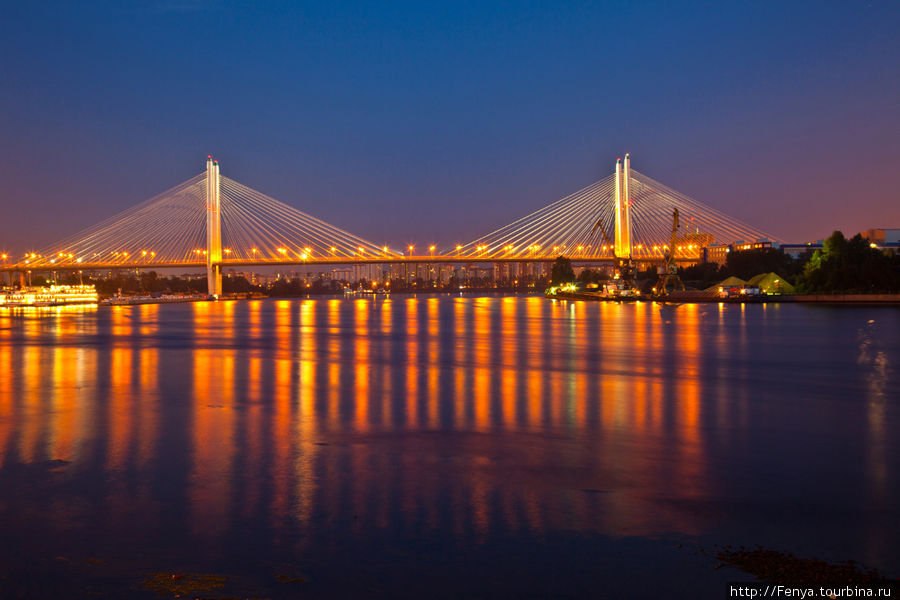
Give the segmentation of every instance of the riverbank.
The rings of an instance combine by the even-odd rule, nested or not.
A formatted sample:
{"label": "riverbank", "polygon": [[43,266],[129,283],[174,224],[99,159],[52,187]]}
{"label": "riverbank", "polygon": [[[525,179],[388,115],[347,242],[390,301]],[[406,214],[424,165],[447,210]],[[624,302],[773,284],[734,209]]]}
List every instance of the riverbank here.
{"label": "riverbank", "polygon": [[831,304],[874,305],[895,305],[900,306],[900,294],[797,294],[763,295],[729,298],[724,298],[715,293],[703,291],[674,292],[664,297],[654,297],[647,295],[638,296],[633,298],[609,298],[596,293],[586,292],[560,292],[553,298],[571,300],[628,302],[639,301],[645,301],[679,303],[727,303],[746,304],[769,303],[808,303]]}
{"label": "riverbank", "polygon": [[900,305],[900,294],[796,294],[792,295],[776,296],[781,299],[775,301],[790,302],[834,303],[837,304],[895,304]]}

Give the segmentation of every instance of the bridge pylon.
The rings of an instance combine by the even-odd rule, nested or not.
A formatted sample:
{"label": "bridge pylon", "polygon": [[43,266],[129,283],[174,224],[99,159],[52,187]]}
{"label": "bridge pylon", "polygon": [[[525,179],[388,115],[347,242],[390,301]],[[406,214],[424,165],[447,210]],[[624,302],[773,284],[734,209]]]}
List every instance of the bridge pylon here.
{"label": "bridge pylon", "polygon": [[622,259],[630,259],[632,255],[631,228],[630,155],[626,153],[623,166],[621,159],[617,159],[615,170],[615,228],[614,237],[615,255]]}
{"label": "bridge pylon", "polygon": [[206,207],[207,217],[207,246],[206,251],[208,294],[217,297],[222,294],[222,286],[221,263],[222,257],[221,224],[220,177],[218,162],[208,156],[207,163]]}

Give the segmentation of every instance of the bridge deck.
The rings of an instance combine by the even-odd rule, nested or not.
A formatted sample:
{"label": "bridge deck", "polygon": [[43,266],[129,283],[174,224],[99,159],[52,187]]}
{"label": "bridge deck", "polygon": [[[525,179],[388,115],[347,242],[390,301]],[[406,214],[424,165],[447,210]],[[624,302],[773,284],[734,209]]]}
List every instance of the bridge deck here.
{"label": "bridge deck", "polygon": [[[333,265],[402,264],[476,264],[507,263],[553,263],[557,257],[470,257],[429,255],[429,256],[395,257],[333,257],[309,259],[282,259],[226,260],[216,263],[222,268]],[[205,269],[207,265],[205,261],[162,262],[138,261],[132,262],[31,264],[19,263],[0,265],[0,272],[41,271],[61,271],[127,269]],[[611,264],[615,262],[614,257],[578,256],[566,256],[571,262],[581,264]],[[663,257],[634,258],[638,264],[663,264]],[[675,262],[684,263],[696,263],[700,258],[678,257]]]}

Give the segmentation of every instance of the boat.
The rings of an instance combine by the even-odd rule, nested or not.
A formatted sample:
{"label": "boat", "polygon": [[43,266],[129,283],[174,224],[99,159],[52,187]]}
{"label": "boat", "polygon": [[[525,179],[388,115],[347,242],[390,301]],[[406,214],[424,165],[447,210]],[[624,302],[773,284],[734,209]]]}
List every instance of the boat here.
{"label": "boat", "polygon": [[47,287],[30,287],[0,291],[0,306],[9,307],[41,307],[86,304],[97,304],[99,300],[95,285],[52,285]]}

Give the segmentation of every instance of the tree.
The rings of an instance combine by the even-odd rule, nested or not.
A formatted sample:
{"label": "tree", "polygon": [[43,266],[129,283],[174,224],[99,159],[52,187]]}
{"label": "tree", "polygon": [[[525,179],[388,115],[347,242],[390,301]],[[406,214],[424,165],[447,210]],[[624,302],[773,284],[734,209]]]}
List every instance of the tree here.
{"label": "tree", "polygon": [[798,267],[795,267],[795,261],[789,256],[777,249],[771,248],[756,249],[730,252],[727,257],[721,275],[725,277],[735,276],[746,280],[760,273],[776,272],[784,276],[789,277],[798,273]]}
{"label": "tree", "polygon": [[900,264],[877,249],[871,248],[869,242],[858,234],[848,241],[840,231],[836,231],[824,242],[822,250],[817,250],[806,265],[798,281],[800,289],[807,292],[828,293],[852,292],[861,293],[894,292],[900,290]]}
{"label": "tree", "polygon": [[720,269],[718,264],[710,262],[708,263],[702,263],[685,267],[679,267],[678,271],[682,281],[689,282],[696,282],[702,287],[707,287],[713,283],[725,278],[720,275]]}
{"label": "tree", "polygon": [[575,279],[575,275],[569,259],[563,256],[559,256],[555,261],[551,270],[551,285],[559,285],[563,283],[573,282]]}

